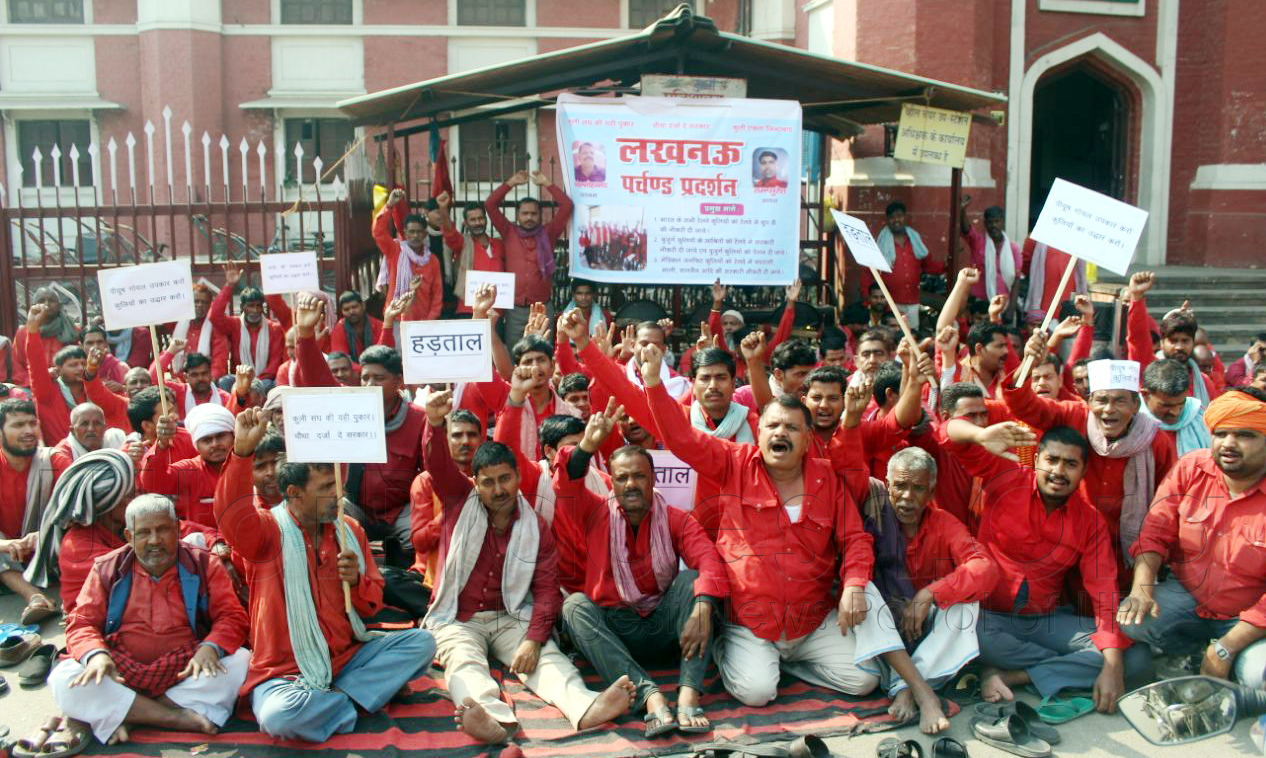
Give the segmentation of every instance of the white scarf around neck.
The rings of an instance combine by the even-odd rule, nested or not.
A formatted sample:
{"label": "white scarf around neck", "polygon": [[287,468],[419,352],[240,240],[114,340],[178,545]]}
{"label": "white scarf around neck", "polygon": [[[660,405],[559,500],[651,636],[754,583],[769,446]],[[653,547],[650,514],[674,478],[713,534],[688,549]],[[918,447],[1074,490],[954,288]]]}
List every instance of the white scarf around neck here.
{"label": "white scarf around neck", "polygon": [[[1004,231],[1001,246],[995,246],[993,239],[987,232],[985,236],[985,276],[986,294],[990,299],[999,294],[1008,294],[1015,280],[1016,272],[1014,256],[1010,240]],[[997,288],[997,280],[1000,273],[1008,292],[999,292]]]}
{"label": "white scarf around neck", "polygon": [[238,363],[252,366],[258,376],[267,367],[268,363],[270,336],[270,325],[267,318],[262,318],[259,327],[254,351],[251,350],[251,338],[246,319],[244,315],[239,318],[240,324],[240,331],[238,357]]}

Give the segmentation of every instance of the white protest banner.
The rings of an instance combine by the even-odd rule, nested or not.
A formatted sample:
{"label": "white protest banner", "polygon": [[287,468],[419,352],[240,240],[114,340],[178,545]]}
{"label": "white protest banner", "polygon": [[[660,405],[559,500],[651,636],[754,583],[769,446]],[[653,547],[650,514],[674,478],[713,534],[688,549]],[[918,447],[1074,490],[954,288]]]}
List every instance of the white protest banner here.
{"label": "white protest banner", "polygon": [[961,168],[964,163],[972,116],[968,113],[905,103],[902,108],[894,151],[894,157],[899,160],[907,160]]}
{"label": "white protest banner", "polygon": [[469,306],[475,305],[475,294],[482,285],[489,284],[496,287],[496,298],[492,307],[499,309],[510,309],[514,307],[515,274],[510,272],[495,272],[468,270],[466,274],[466,286],[464,296],[464,305]]}
{"label": "white protest banner", "polygon": [[1148,217],[1148,212],[1097,192],[1062,179],[1055,179],[1038,220],[1030,234],[1033,239],[1123,276],[1127,273]]}
{"label": "white protest banner", "polygon": [[556,125],[559,153],[565,157],[564,182],[574,204],[569,235],[571,276],[602,282],[708,284],[719,278],[730,285],[789,285],[798,275],[800,225],[801,109],[797,101],[720,98],[687,100],[665,97],[587,98],[563,93],[558,98]]}
{"label": "white protest banner", "polygon": [[259,256],[262,290],[267,295],[300,292],[320,292],[320,274],[315,250],[299,252],[267,254]]}
{"label": "white protest banner", "polygon": [[867,226],[859,219],[832,208],[831,213],[841,236],[853,256],[859,265],[874,268],[884,272],[891,272],[891,268]]}
{"label": "white protest banner", "polygon": [[642,74],[640,92],[644,96],[659,96],[689,99],[746,98],[747,93],[747,83],[745,79],[722,77],[707,77],[680,75]]}
{"label": "white protest banner", "polygon": [[190,319],[194,318],[193,285],[190,260],[186,259],[103,269],[97,272],[104,321],[107,329],[116,330]]}
{"label": "white protest banner", "polygon": [[282,399],[287,461],[294,462],[384,463],[387,459],[382,387],[289,387],[283,392]]}
{"label": "white protest banner", "polygon": [[697,472],[668,450],[648,450],[654,463],[655,479],[655,488],[664,498],[668,505],[688,512],[694,509],[697,480]]}
{"label": "white protest banner", "polygon": [[405,382],[410,385],[453,382],[483,382],[492,380],[491,323],[488,319],[472,320],[407,321],[402,323],[401,353],[404,365]]}

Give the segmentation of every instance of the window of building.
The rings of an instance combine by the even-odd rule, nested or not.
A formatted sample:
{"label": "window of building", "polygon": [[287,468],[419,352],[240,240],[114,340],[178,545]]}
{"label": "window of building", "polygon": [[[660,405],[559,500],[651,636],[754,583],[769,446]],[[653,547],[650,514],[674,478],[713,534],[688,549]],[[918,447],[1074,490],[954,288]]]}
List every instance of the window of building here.
{"label": "window of building", "polygon": [[353,0],[280,0],[281,24],[316,24],[349,25],[353,23]]}
{"label": "window of building", "polygon": [[661,18],[674,9],[679,4],[681,0],[629,0],[629,15],[628,28],[633,29],[643,29]]}
{"label": "window of building", "polygon": [[10,23],[55,24],[84,24],[84,15],[83,0],[8,0],[9,19]]}
{"label": "window of building", "polygon": [[1140,17],[1145,15],[1146,9],[1145,0],[1038,0],[1038,11],[1067,12],[1073,13]]}
{"label": "window of building", "polygon": [[[16,124],[18,151],[23,171],[22,182],[24,187],[36,187],[36,166],[33,155],[37,146],[42,156],[39,169],[42,185],[46,187],[55,186],[55,176],[63,186],[72,186],[74,178],[71,159],[69,153],[72,145],[78,146],[79,156],[78,165],[80,186],[92,186],[93,180],[91,156],[87,150],[91,140],[90,124],[89,120],[20,120]],[[50,154],[54,146],[59,146],[61,154],[60,161],[55,163]]]}
{"label": "window of building", "polygon": [[460,126],[460,179],[465,183],[484,182],[501,182],[526,164],[528,151],[527,138],[527,121],[523,119],[493,119],[467,123]]}
{"label": "window of building", "polygon": [[285,182],[290,183],[296,181],[294,151],[296,143],[302,145],[303,153],[302,165],[303,175],[300,181],[306,184],[314,183],[317,179],[312,162],[318,155],[326,168],[339,159],[354,140],[353,125],[345,118],[286,118],[284,122],[285,140],[284,164],[285,168]]}
{"label": "window of building", "polygon": [[526,26],[526,0],[457,0],[457,24],[462,25],[517,26]]}

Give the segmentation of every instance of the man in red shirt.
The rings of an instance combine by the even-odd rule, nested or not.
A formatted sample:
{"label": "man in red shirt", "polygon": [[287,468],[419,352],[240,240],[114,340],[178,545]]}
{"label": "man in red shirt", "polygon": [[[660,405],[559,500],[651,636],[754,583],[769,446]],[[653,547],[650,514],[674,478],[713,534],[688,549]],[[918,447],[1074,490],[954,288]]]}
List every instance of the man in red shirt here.
{"label": "man in red shirt", "polygon": [[[702,477],[718,483],[716,543],[730,582],[731,604],[715,656],[727,690],[745,705],[762,706],[774,699],[782,669],[810,683],[855,695],[871,692],[880,680],[875,658],[882,656],[910,686],[928,733],[948,726],[936,695],[919,674],[903,646],[890,613],[870,579],[874,560],[871,536],[864,531],[857,505],[828,461],[806,456],[812,416],[796,396],[783,395],[765,408],[761,418],[757,445],[734,444],[693,427],[659,381],[662,350],[650,344],[639,352],[652,416],[668,448]],[[834,587],[837,577],[843,589],[837,602]]]}
{"label": "man in red shirt", "polygon": [[[216,330],[208,316],[215,294],[209,286],[201,281],[193,287],[194,316],[192,320],[178,322],[171,332],[172,340],[183,340],[190,352],[197,352],[210,358],[212,380],[217,381],[232,370],[230,363],[229,342],[225,335]],[[177,374],[185,369],[178,357],[174,364]]]}
{"label": "man in red shirt", "polygon": [[57,443],[53,448],[52,458],[55,472],[59,476],[72,462],[88,452],[106,448],[122,449],[125,444],[126,432],[121,429],[108,427],[105,415],[102,409],[94,403],[86,402],[75,407],[71,414],[71,430],[67,437]]}
{"label": "man in red shirt", "polygon": [[146,452],[141,464],[140,485],[146,492],[170,495],[175,499],[177,513],[182,519],[210,527],[216,526],[212,508],[216,486],[233,444],[233,414],[220,405],[205,404],[195,407],[186,418],[185,427],[198,453],[196,457],[178,460],[173,442],[177,435],[177,418],[174,412],[159,420],[156,432],[158,442]]}
{"label": "man in red shirt", "polygon": [[510,667],[528,689],[559,709],[578,731],[612,721],[628,710],[636,691],[626,674],[600,694],[589,690],[574,666],[550,638],[560,604],[555,542],[550,527],[521,494],[519,468],[513,452],[498,442],[483,443],[472,458],[473,483],[448,456],[449,446],[442,436],[450,401],[448,392],[434,394],[427,405],[428,425],[424,438],[428,468],[442,503],[438,563],[440,567],[431,604],[422,626],[435,634],[438,662],[442,665],[459,728],[478,741],[496,745],[514,736],[518,729],[515,711],[501,698],[500,687],[489,673],[489,654]]}
{"label": "man in red shirt", "polygon": [[[583,485],[592,459],[615,426],[615,407],[604,413],[593,414],[576,448],[565,448],[559,453],[553,474],[558,494],[556,525],[564,519],[578,526],[583,560],[583,589],[568,596],[562,608],[563,620],[577,646],[608,684],[627,674],[637,689],[636,707],[645,709],[647,739],[680,728],[689,733],[706,732],[712,728],[698,702],[710,660],[713,617],[728,594],[728,581],[715,548],[702,527],[685,512],[668,506],[654,487],[654,462],[645,450],[631,445],[620,448],[610,457],[613,491],[609,498],[599,497]],[[676,717],[669,708],[667,699],[637,659],[653,658],[657,653],[672,652],[679,646],[681,657]],[[679,561],[693,570],[678,572]]]}
{"label": "man in red shirt", "polygon": [[[184,355],[185,344],[178,339],[173,339],[160,355],[157,370],[163,371],[166,376],[173,363],[173,356],[183,355],[183,381],[168,378],[165,382],[177,398],[175,409],[182,419],[198,405],[208,403],[230,408],[231,394],[214,384],[212,365],[208,356],[195,352]],[[157,379],[154,367],[151,367],[151,377],[156,383]]]}
{"label": "man in red shirt", "polygon": [[[931,256],[918,231],[906,225],[907,208],[902,202],[894,201],[885,208],[886,222],[876,237],[876,241],[891,269],[891,273],[880,273],[889,291],[912,330],[917,332],[919,327],[920,281],[923,274],[943,274],[944,264]],[[864,271],[861,280],[864,288],[868,288],[871,281],[869,271]]]}
{"label": "man in red shirt", "polygon": [[22,615],[22,623],[33,623],[32,619],[42,620],[56,613],[56,606],[23,576],[23,563],[34,549],[40,524],[51,495],[55,477],[50,448],[41,446],[35,405],[27,400],[10,399],[0,402],[0,529],[0,538],[14,541],[11,555],[0,550],[0,584],[21,597],[27,605]]}
{"label": "man in red shirt", "polygon": [[753,184],[757,188],[787,189],[788,184],[786,180],[779,178],[778,154],[769,150],[763,150],[757,156],[759,177]]}
{"label": "man in red shirt", "polygon": [[357,363],[361,353],[378,342],[384,322],[367,315],[363,299],[358,292],[349,290],[342,293],[337,300],[340,316],[331,333],[330,340],[331,352],[338,352],[350,357],[353,364]]}
{"label": "man in red shirt", "polygon": [[[961,668],[980,653],[975,630],[981,602],[991,594],[997,578],[997,567],[960,521],[936,505],[933,498],[938,472],[935,460],[921,448],[907,448],[895,453],[887,463],[886,482],[872,477],[863,504],[867,530],[874,537],[877,569],[874,581],[899,624],[902,637],[918,671],[934,689],[948,683]],[[885,667],[883,685],[893,701],[890,711],[899,722],[915,716],[914,698],[908,686]]]}
{"label": "man in red shirt", "polygon": [[247,619],[221,562],[206,551],[181,543],[177,516],[170,500],[157,494],[135,498],[126,508],[126,544],[97,560],[80,593],[76,607],[67,619],[67,647],[71,658],[58,665],[49,679],[58,706],[69,718],[85,723],[100,743],[127,741],[127,725],[143,725],[188,732],[214,733],[229,719],[251,655],[244,646],[248,633]]}
{"label": "man in red shirt", "polygon": [[409,320],[431,320],[439,317],[443,307],[443,270],[438,255],[442,248],[433,251],[429,243],[426,218],[418,214],[407,214],[398,230],[402,238],[393,238],[388,224],[395,215],[394,207],[406,200],[404,191],[398,188],[392,190],[385,205],[373,219],[372,234],[382,256],[379,283],[385,283],[388,300],[404,297],[412,292],[414,296],[405,317]]}
{"label": "man in red shirt", "polygon": [[[1102,360],[1089,363],[1090,399],[1088,404],[1079,400],[1061,401],[1036,397],[1029,382],[1016,389],[1013,374],[1004,378],[1003,398],[1016,419],[1040,431],[1059,426],[1069,426],[1086,437],[1091,447],[1080,482],[1081,492],[1085,499],[1103,514],[1114,541],[1119,543],[1119,555],[1126,555],[1135,540],[1156,488],[1177,459],[1174,440],[1160,430],[1158,421],[1139,412],[1141,406],[1138,362]],[[1045,335],[1036,331],[1026,344],[1026,353],[1041,361],[1047,352]]]}
{"label": "man in red shirt", "polygon": [[456,302],[456,313],[463,316],[472,313],[472,307],[465,304],[466,278],[469,271],[505,272],[505,252],[502,240],[490,238],[487,233],[488,218],[484,205],[473,202],[463,208],[464,234],[450,220],[447,193],[443,193],[437,200],[444,224],[443,239],[448,253],[454,257],[452,295]]}
{"label": "man in red shirt", "polygon": [[[227,263],[224,267],[226,284],[215,297],[210,308],[209,317],[215,328],[226,337],[230,345],[229,359],[232,365],[248,365],[254,369],[256,377],[266,383],[265,390],[271,388],[279,368],[284,359],[285,330],[278,321],[268,318],[264,314],[265,297],[259,288],[247,287],[242,290],[240,297],[241,316],[227,316],[226,310],[233,293],[243,274],[243,266]],[[222,389],[230,389],[234,380],[232,373],[220,377],[219,384]]]}
{"label": "man in red shirt", "polygon": [[1225,379],[1227,387],[1250,385],[1253,381],[1256,367],[1266,361],[1266,332],[1259,332],[1254,337],[1249,347],[1242,358],[1236,360],[1226,367],[1225,374]]}
{"label": "man in red shirt", "polygon": [[[15,364],[13,368],[13,383],[27,387],[31,371],[46,371],[51,364],[53,356],[62,348],[77,343],[79,339],[79,331],[62,310],[61,300],[56,291],[50,287],[42,287],[33,294],[31,300],[32,306],[42,306],[40,323],[34,325],[29,322],[17,330],[13,342]],[[41,338],[41,350],[33,352],[29,349],[26,335],[34,330]]]}
{"label": "man in red shirt", "polygon": [[[87,400],[84,390],[83,381],[87,358],[86,352],[78,345],[69,345],[58,350],[52,357],[51,365],[57,368],[57,378],[50,377],[46,365],[33,366],[30,375],[31,390],[39,410],[41,430],[46,445],[55,445],[69,433],[70,426],[69,413],[75,406]],[[43,356],[46,348],[39,329],[48,315],[45,305],[35,304],[29,311],[27,321],[28,330],[25,336],[28,355]]]}
{"label": "man in red shirt", "polygon": [[[555,212],[547,225],[542,223],[542,204],[532,196],[517,199],[515,223],[511,223],[501,210],[501,205],[512,188],[528,184],[529,174],[526,170],[519,170],[492,192],[484,204],[488,218],[501,237],[505,256],[505,271],[515,274],[515,307],[505,314],[505,340],[512,344],[521,337],[530,315],[530,304],[535,303],[551,303],[553,273],[556,267],[554,250],[558,240],[565,230],[573,207],[565,192],[540,171],[533,172],[530,177],[533,183],[549,192],[556,204]],[[549,317],[552,323],[553,313],[550,306]]]}
{"label": "man in red shirt", "polygon": [[[1034,433],[1011,421],[982,428],[963,418],[955,418],[946,425],[951,449],[967,470],[984,481],[982,523],[977,537],[999,568],[999,578],[991,595],[982,602],[984,609],[977,627],[983,665],[981,695],[988,702],[1015,699],[1012,688],[1031,682],[1045,699],[1067,688],[1093,688],[1094,705],[1099,712],[1114,713],[1117,699],[1125,690],[1125,679],[1148,667],[1148,651],[1134,647],[1116,624],[1117,564],[1113,541],[1100,514],[1077,489],[1090,457],[1090,445],[1080,433],[1066,425],[1047,429],[1039,442],[1036,469],[1020,466],[1011,448],[1036,442]],[[1086,635],[1091,622],[1060,606],[1066,575],[1077,568],[1094,611],[1094,633]]]}
{"label": "man in red shirt", "polygon": [[431,633],[414,628],[371,638],[361,621],[383,609],[383,582],[364,533],[352,518],[339,518],[332,464],[287,462],[278,467],[276,481],[285,501],[269,509],[260,508],[251,489],[252,456],[269,429],[263,410],[249,407],[236,417],[233,451],[215,495],[215,516],[235,553],[244,559],[249,595],[253,652],[242,694],[250,693],[252,709],[262,731],[274,737],[320,743],[356,728],[357,708],[376,713],[408,683],[428,670],[435,650]]}
{"label": "man in red shirt", "polygon": [[1128,360],[1139,361],[1143,370],[1154,360],[1162,357],[1178,361],[1189,368],[1193,380],[1187,394],[1200,400],[1203,406],[1207,406],[1210,400],[1218,394],[1217,382],[1201,370],[1194,359],[1195,338],[1198,327],[1195,317],[1189,310],[1181,309],[1164,316],[1158,327],[1161,338],[1159,355],[1155,351],[1146,303],[1145,295],[1155,284],[1156,276],[1153,272],[1143,271],[1132,274],[1129,285],[1130,300],[1127,316],[1127,327],[1126,338]]}
{"label": "man in red shirt", "polygon": [[[1135,563],[1132,592],[1120,605],[1118,619],[1127,635],[1167,655],[1203,654],[1198,673],[1236,680],[1254,689],[1261,689],[1266,665],[1266,530],[1266,392],[1238,387],[1212,401],[1203,416],[1212,438],[1209,448],[1184,456],[1161,483],[1133,551]],[[1172,576],[1158,584],[1159,571],[1167,562]]]}
{"label": "man in red shirt", "polygon": [[[433,590],[438,570],[438,545],[440,534],[442,504],[435,490],[431,473],[423,471],[415,477],[410,489],[411,515],[411,539],[415,552],[415,562],[412,570],[423,576],[423,585]],[[457,409],[450,414],[447,421],[447,438],[450,457],[465,475],[470,475],[470,464],[475,451],[484,439],[483,428],[478,418],[469,410]]]}

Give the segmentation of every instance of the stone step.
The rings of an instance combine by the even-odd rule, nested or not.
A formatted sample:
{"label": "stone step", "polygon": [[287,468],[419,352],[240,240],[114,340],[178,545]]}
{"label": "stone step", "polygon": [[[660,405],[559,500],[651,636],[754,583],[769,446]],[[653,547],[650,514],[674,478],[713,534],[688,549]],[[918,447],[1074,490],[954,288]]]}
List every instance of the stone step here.
{"label": "stone step", "polygon": [[1193,307],[1197,305],[1224,305],[1231,306],[1238,305],[1253,306],[1266,309],[1266,285],[1261,289],[1241,289],[1225,288],[1211,289],[1206,287],[1186,289],[1154,289],[1148,292],[1147,299],[1149,309],[1160,307],[1166,308],[1177,307],[1185,300],[1190,301]]}

